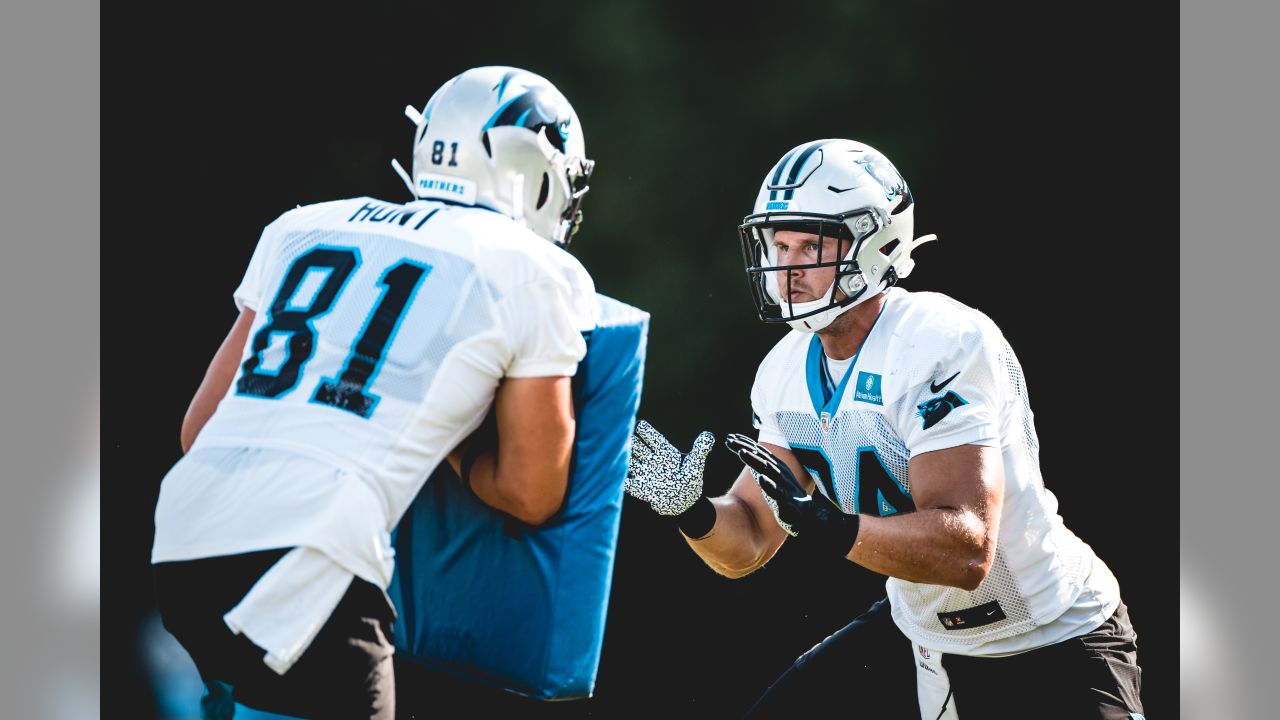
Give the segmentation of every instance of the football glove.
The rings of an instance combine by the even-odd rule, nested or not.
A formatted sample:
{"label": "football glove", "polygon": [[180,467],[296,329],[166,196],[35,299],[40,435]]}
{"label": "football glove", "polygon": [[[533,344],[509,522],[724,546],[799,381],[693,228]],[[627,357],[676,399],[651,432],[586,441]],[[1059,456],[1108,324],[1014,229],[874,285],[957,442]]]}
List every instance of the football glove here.
{"label": "football glove", "polygon": [[649,504],[654,511],[661,515],[674,518],[682,531],[694,538],[704,537],[711,530],[715,520],[715,508],[703,494],[703,476],[707,457],[716,440],[712,434],[704,431],[697,436],[689,453],[683,454],[647,422],[642,420],[637,425],[632,441],[625,487],[628,494]]}
{"label": "football glove", "polygon": [[782,529],[807,544],[811,543],[844,557],[852,548],[859,528],[859,516],[845,514],[830,503],[816,499],[805,490],[785,462],[751,438],[740,434],[729,434],[724,444],[749,468]]}

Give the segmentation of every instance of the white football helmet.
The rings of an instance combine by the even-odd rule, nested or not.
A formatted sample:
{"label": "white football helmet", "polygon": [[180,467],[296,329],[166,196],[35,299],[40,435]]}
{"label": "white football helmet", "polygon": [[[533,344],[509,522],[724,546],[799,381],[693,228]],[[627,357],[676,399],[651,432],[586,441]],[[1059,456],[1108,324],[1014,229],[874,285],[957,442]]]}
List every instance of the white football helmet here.
{"label": "white football helmet", "polygon": [[[904,180],[887,158],[870,146],[852,140],[826,139],[803,144],[786,153],[764,178],[752,213],[738,226],[744,260],[760,318],[767,323],[787,323],[797,330],[818,332],[847,310],[889,288],[914,269],[911,253],[917,245],[937,238],[933,235],[913,237],[913,198]],[[776,230],[794,230],[853,242],[846,256],[817,257],[817,263],[802,265],[778,265],[773,235]],[[790,296],[791,271],[833,266],[836,270],[832,286],[817,300],[800,303],[782,299]],[[779,283],[787,283],[787,293],[780,292]]]}
{"label": "white football helmet", "polygon": [[581,220],[581,204],[594,163],[585,156],[584,136],[577,115],[567,100],[546,78],[514,67],[491,66],[470,69],[449,80],[434,93],[421,113],[408,106],[404,112],[416,125],[411,178],[394,159],[392,164],[415,196],[489,208],[507,216],[557,245],[566,246]]}

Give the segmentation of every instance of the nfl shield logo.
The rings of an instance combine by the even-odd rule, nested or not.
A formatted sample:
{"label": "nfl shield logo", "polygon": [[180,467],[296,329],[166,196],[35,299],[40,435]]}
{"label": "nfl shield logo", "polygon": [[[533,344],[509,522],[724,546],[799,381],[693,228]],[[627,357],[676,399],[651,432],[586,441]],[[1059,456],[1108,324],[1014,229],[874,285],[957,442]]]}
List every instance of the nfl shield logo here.
{"label": "nfl shield logo", "polygon": [[819,417],[819,423],[824,433],[830,433],[831,417],[829,412],[823,411]]}
{"label": "nfl shield logo", "polygon": [[926,659],[930,659],[930,653],[928,649],[921,645],[917,645],[919,654]]}

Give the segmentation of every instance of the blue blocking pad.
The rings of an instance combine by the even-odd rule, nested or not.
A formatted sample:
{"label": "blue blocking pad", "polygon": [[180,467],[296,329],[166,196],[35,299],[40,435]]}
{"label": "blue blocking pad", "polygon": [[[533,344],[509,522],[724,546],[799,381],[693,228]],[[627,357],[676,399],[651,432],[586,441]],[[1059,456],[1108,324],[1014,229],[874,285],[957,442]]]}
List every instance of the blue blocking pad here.
{"label": "blue blocking pad", "polygon": [[535,698],[557,700],[588,697],[592,694],[599,663],[620,520],[629,439],[634,425],[641,392],[649,317],[646,312],[599,294],[600,325],[587,336],[587,353],[573,380],[577,434],[567,496],[561,511],[542,527],[530,527],[482,504],[443,462],[405,514],[395,532],[396,572],[388,592],[398,612],[394,636],[397,655],[440,671]]}

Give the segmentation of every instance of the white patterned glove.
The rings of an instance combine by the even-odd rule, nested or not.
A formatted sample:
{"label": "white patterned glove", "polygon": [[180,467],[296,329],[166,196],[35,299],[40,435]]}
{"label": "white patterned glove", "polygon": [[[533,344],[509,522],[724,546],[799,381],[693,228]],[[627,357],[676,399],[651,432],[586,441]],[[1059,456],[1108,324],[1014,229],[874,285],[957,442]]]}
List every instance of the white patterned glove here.
{"label": "white patterned glove", "polygon": [[632,439],[625,489],[632,496],[649,504],[658,515],[679,516],[694,505],[703,495],[703,476],[707,457],[716,440],[712,434],[704,431],[697,436],[689,453],[683,454],[666,440],[664,436],[642,419],[638,424]]}

